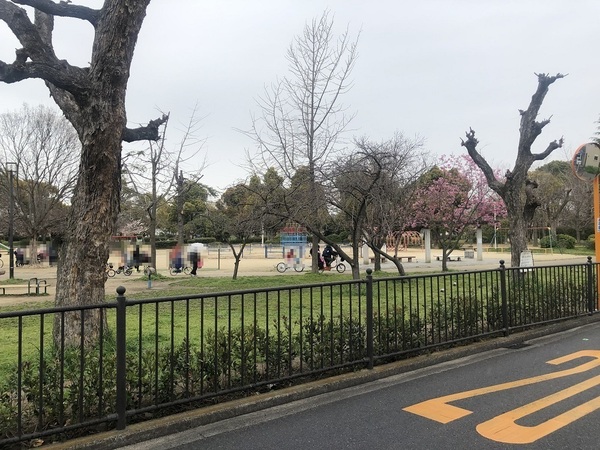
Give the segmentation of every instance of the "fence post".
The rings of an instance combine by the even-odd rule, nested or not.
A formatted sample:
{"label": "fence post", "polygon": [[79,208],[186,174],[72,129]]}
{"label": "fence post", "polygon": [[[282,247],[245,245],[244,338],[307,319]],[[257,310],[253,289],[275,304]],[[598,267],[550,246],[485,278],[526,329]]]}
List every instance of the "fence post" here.
{"label": "fence post", "polygon": [[366,312],[367,316],[366,321],[367,330],[366,331],[367,347],[368,369],[373,369],[374,365],[374,345],[373,338],[374,340],[373,325],[373,281],[372,274],[373,270],[369,268],[366,270],[367,274],[366,285]]}
{"label": "fence post", "polygon": [[596,304],[594,296],[594,267],[592,261],[592,257],[588,255],[587,260],[587,288],[588,306],[588,310],[591,315],[595,310],[595,306]]}
{"label": "fence post", "polygon": [[506,269],[504,260],[500,260],[500,279],[501,299],[502,321],[503,322],[504,336],[508,336],[509,334],[508,306],[507,292],[506,277]]}
{"label": "fence post", "polygon": [[115,290],[117,291],[116,326],[116,396],[117,430],[124,430],[126,427],[126,413],[127,403],[126,380],[126,300],[125,295],[126,287],[120,286]]}

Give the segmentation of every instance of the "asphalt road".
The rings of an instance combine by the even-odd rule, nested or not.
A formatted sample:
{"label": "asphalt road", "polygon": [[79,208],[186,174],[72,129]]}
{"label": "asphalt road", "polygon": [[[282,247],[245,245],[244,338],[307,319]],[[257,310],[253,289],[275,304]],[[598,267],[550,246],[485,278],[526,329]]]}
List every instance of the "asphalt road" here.
{"label": "asphalt road", "polygon": [[593,449],[600,447],[599,409],[600,405],[600,324],[591,324],[569,331],[531,341],[521,348],[502,348],[392,377],[298,401],[123,448],[130,450],[175,449],[368,449]]}

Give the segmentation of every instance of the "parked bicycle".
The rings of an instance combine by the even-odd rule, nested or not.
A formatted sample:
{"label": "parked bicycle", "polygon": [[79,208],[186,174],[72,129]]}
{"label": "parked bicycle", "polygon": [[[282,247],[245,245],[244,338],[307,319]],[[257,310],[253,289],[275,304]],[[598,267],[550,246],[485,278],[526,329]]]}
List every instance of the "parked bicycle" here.
{"label": "parked bicycle", "polygon": [[192,268],[187,266],[183,267],[180,267],[170,266],[169,270],[170,274],[174,276],[183,273],[187,275],[190,275]]}
{"label": "parked bicycle", "polygon": [[127,276],[130,276],[133,272],[133,268],[127,265],[120,266],[116,269],[114,269],[114,267],[112,263],[108,263],[106,267],[106,272],[108,276],[109,277],[113,277],[117,274],[121,274],[122,273]]}

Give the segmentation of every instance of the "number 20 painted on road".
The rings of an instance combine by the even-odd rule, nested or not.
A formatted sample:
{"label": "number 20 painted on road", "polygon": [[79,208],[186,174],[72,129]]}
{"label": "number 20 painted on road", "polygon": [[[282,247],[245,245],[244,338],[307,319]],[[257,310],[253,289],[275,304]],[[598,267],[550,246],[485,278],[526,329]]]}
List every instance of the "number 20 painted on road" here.
{"label": "number 20 painted on road", "polygon": [[[503,443],[522,444],[531,443],[551,433],[600,408],[600,398],[596,398],[586,402],[542,423],[532,427],[517,425],[516,421],[520,419],[600,384],[600,374],[560,391],[528,404],[502,414],[480,424],[476,428],[479,434],[489,439]],[[594,359],[571,369],[555,372],[538,376],[471,390],[432,399],[404,408],[408,412],[445,424],[459,419],[472,413],[472,411],[451,405],[451,402],[524,386],[581,373],[600,366],[600,351],[594,350],[585,350],[548,361],[547,364],[558,365],[580,358],[589,357]]]}

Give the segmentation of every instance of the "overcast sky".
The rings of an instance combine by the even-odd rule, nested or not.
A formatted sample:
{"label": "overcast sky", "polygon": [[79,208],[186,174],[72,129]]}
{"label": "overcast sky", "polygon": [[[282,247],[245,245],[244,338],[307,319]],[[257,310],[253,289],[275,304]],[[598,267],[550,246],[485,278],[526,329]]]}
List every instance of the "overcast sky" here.
{"label": "overcast sky", "polygon": [[[470,127],[475,130],[481,152],[493,166],[507,168],[513,165],[518,138],[519,109],[526,109],[538,83],[534,73],[569,74],[552,85],[538,119],[552,118],[533,149],[541,153],[549,142],[564,136],[564,149],[556,150],[552,159],[569,159],[576,148],[594,136],[600,112],[598,21],[600,17],[599,0],[233,0],[152,0],[135,51],[127,98],[129,126],[133,126],[157,117],[159,110],[171,112],[168,146],[176,149],[182,136],[175,130],[183,128],[196,104],[202,121],[197,137],[206,140],[195,165],[205,157],[209,167],[204,170],[204,183],[221,189],[248,176],[240,166],[247,150],[253,151],[253,142],[235,129],[249,129],[252,113],[257,113],[256,100],[268,84],[287,73],[286,50],[294,37],[302,32],[305,23],[329,8],[339,33],[348,27],[352,36],[360,32],[358,58],[352,77],[354,87],[341,101],[355,116],[349,136],[365,136],[376,141],[390,138],[397,130],[408,136],[423,136],[426,149],[435,155],[464,153],[459,141]],[[55,27],[55,46],[58,56],[78,65],[87,65],[91,43],[91,27],[79,20],[59,19]],[[41,81],[33,80],[10,85],[0,83],[0,113],[19,109],[23,103],[54,105]],[[18,43],[2,21],[0,25],[0,59],[12,63]],[[72,0],[76,3],[98,6],[102,1]]]}

